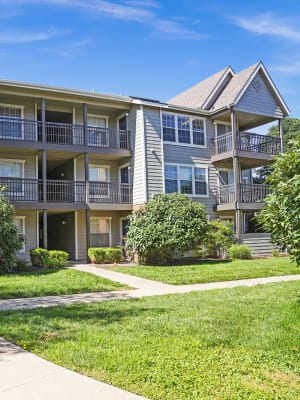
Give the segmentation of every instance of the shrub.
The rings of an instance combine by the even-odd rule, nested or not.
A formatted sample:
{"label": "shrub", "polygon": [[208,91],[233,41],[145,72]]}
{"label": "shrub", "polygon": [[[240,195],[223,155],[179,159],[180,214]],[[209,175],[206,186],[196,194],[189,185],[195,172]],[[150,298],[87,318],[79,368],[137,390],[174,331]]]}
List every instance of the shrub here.
{"label": "shrub", "polygon": [[2,186],[0,186],[0,273],[4,272],[4,273],[12,271],[16,260],[18,255],[18,251],[23,247],[23,241],[19,234],[17,227],[14,222],[15,209],[10,203],[5,194],[5,188]]}
{"label": "shrub", "polygon": [[204,243],[204,249],[201,250],[202,255],[204,255],[216,258],[226,258],[228,255],[228,250],[234,242],[234,235],[232,226],[230,223],[221,221],[213,221],[209,223],[209,228],[204,238],[203,245]]}
{"label": "shrub", "polygon": [[192,201],[188,196],[181,194],[174,193],[172,194],[162,194],[155,197],[138,210],[134,211],[132,215],[129,217],[130,221],[127,236],[126,247],[130,249],[138,255],[140,262],[146,262],[155,265],[165,265],[172,262],[174,258],[178,258],[183,256],[184,252],[195,248],[202,240],[208,226],[206,213],[202,203]]}
{"label": "shrub", "polygon": [[105,263],[119,263],[121,260],[122,256],[122,252],[120,248],[89,248],[88,251],[88,256],[92,263],[100,264]]}
{"label": "shrub", "polygon": [[27,262],[23,259],[17,259],[15,262],[15,269],[18,271],[22,271],[26,269],[27,267]]}
{"label": "shrub", "polygon": [[106,254],[105,249],[106,248],[89,248],[88,251],[88,255],[92,263],[100,264],[104,263]]}
{"label": "shrub", "polygon": [[122,254],[121,249],[117,248],[107,248],[106,251],[106,262],[111,263],[119,263],[121,260]]}
{"label": "shrub", "polygon": [[66,263],[69,256],[70,255],[66,252],[58,250],[51,250],[49,251],[45,249],[41,248],[37,248],[35,249],[31,249],[30,252],[31,261],[33,266],[39,267],[56,268],[60,268],[64,267]]}
{"label": "shrub", "polygon": [[243,244],[237,244],[231,246],[228,251],[231,259],[251,259],[252,257],[252,250],[247,246]]}

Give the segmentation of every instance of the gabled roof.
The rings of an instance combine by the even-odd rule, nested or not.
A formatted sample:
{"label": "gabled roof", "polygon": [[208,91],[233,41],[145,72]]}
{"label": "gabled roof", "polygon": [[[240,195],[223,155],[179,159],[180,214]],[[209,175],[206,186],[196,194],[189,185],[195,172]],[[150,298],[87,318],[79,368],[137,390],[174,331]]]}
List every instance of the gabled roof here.
{"label": "gabled roof", "polygon": [[168,103],[180,106],[195,108],[204,108],[204,104],[209,100],[213,93],[215,93],[221,84],[228,75],[233,75],[233,72],[230,66],[227,67],[218,72],[197,84],[167,101]]}
{"label": "gabled roof", "polygon": [[234,75],[215,102],[211,108],[215,110],[235,103],[235,101],[249,80],[253,73],[258,67],[259,63],[257,63],[245,69]]}

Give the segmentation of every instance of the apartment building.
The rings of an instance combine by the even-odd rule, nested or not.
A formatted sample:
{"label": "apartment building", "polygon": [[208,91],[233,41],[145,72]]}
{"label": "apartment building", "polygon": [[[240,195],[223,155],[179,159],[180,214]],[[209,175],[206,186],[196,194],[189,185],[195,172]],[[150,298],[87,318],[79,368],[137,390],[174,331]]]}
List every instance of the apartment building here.
{"label": "apartment building", "polygon": [[[85,260],[89,246],[103,247],[120,245],[125,234],[128,214],[159,193],[181,192],[204,204],[210,217],[231,221],[235,227],[237,239],[242,241],[256,229],[252,217],[262,206],[268,191],[268,186],[253,184],[253,168],[271,163],[274,156],[281,151],[283,138],[282,119],[289,114],[289,110],[263,64],[260,62],[238,73],[229,66],[165,103],[154,100],[97,93],[9,81],[0,81],[0,184],[6,186],[6,193],[16,208],[16,223],[26,239],[20,256],[28,260],[30,249],[36,247],[66,250],[74,260]],[[277,120],[281,138],[273,138],[255,133],[255,127]]]}

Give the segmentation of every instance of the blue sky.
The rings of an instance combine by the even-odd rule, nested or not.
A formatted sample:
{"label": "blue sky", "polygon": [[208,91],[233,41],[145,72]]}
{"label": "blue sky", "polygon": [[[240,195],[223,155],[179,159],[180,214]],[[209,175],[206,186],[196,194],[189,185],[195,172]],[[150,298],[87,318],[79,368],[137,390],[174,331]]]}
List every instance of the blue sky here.
{"label": "blue sky", "polygon": [[195,0],[175,1],[137,0],[111,1],[89,0],[0,0],[0,54],[1,58],[0,79],[5,79],[61,86],[115,94],[132,95],[157,99],[164,101],[229,64],[238,71],[260,60],[264,62],[272,77],[286,101],[294,117],[300,117],[300,2],[291,0],[284,1],[258,0],[245,1],[231,0],[207,1]]}

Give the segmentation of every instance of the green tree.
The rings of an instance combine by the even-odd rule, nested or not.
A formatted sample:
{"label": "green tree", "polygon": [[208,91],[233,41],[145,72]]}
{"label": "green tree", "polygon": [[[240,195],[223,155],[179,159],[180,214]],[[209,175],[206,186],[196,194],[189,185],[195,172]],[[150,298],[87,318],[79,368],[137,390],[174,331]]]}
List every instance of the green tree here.
{"label": "green tree", "polygon": [[14,218],[15,212],[14,207],[10,203],[4,193],[5,189],[4,187],[0,187],[0,272],[10,272],[13,268],[13,264],[16,260],[18,251],[22,248],[22,242],[19,235],[17,227],[14,222]]}
{"label": "green tree", "polygon": [[130,221],[126,244],[127,248],[132,249],[139,257],[139,262],[146,262],[155,265],[165,265],[171,262],[175,258],[182,257],[184,252],[194,248],[198,243],[202,242],[204,235],[208,229],[207,216],[205,212],[203,204],[191,200],[188,196],[181,194],[174,193],[169,195],[163,194],[157,196],[152,200],[147,203],[140,209],[136,211],[129,217]]}
{"label": "green tree", "polygon": [[232,225],[228,222],[220,221],[213,221],[209,223],[209,227],[205,235],[203,243],[207,251],[207,255],[216,258],[226,258],[228,255],[228,250],[234,242],[234,234]]}
{"label": "green tree", "polygon": [[276,160],[273,166],[273,171],[267,179],[267,183],[269,183],[271,188],[271,193],[266,199],[266,204],[258,217],[258,221],[262,224],[266,231],[271,232],[272,242],[282,249],[289,247],[292,259],[298,264],[300,264],[300,171],[300,134],[295,139],[289,148],[286,152],[276,157]]}

